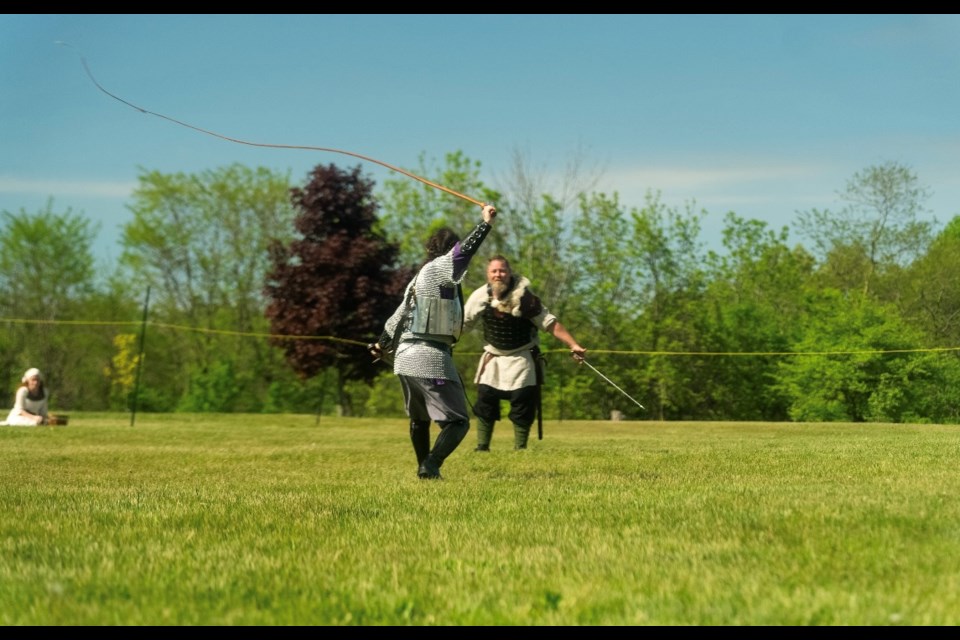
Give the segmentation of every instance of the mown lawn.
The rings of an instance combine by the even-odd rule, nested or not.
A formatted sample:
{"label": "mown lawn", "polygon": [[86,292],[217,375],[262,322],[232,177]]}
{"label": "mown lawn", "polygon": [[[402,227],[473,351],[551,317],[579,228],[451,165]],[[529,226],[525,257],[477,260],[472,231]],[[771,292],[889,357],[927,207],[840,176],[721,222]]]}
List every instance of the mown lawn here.
{"label": "mown lawn", "polygon": [[473,431],[443,468],[444,481],[418,481],[405,421],[278,415],[138,414],[134,425],[122,414],[72,414],[69,427],[0,428],[0,625],[587,625],[957,625],[960,621],[959,427],[938,425],[703,423],[549,421],[527,451],[513,451],[509,425],[498,424],[491,453],[475,453]]}

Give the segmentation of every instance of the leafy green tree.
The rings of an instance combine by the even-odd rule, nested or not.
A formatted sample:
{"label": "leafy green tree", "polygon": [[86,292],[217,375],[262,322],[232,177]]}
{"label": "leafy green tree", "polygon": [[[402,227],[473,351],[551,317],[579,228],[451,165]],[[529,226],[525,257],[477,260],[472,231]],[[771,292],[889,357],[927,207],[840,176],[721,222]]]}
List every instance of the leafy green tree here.
{"label": "leafy green tree", "polygon": [[699,386],[705,390],[705,400],[700,419],[787,420],[788,400],[773,388],[778,360],[775,354],[789,352],[801,335],[814,258],[801,247],[789,248],[787,228],[774,232],[762,221],[744,219],[729,211],[725,219],[722,243],[727,252],[722,255],[712,252],[708,256],[709,280],[702,307],[701,329],[703,350],[708,353],[723,354],[704,359]]}
{"label": "leafy green tree", "polygon": [[[927,212],[924,205],[930,194],[929,189],[921,184],[915,173],[908,167],[896,162],[886,162],[855,173],[839,196],[846,205],[837,212],[815,209],[798,213],[797,225],[801,234],[813,242],[813,249],[818,258],[825,259],[844,247],[855,247],[862,256],[862,271],[859,281],[865,293],[870,291],[875,278],[890,266],[904,266],[923,253],[932,239],[935,221],[919,220],[920,215]],[[849,253],[842,251],[838,254],[847,258]],[[845,265],[853,264],[847,259]]]}
{"label": "leafy green tree", "polygon": [[2,211],[3,226],[0,230],[0,291],[4,292],[0,304],[6,312],[14,311],[25,318],[55,319],[76,306],[76,301],[90,295],[94,289],[94,261],[90,249],[99,227],[69,208],[63,213],[54,212],[52,198],[43,210],[33,214],[21,209],[19,214]]}
{"label": "leafy green tree", "polygon": [[[704,211],[695,209],[693,202],[681,209],[665,206],[658,193],[648,192],[644,207],[631,213],[632,227],[624,245],[623,260],[635,270],[636,290],[625,290],[624,295],[634,297],[633,302],[624,305],[625,316],[621,321],[629,324],[621,344],[632,345],[633,349],[658,353],[703,351],[699,317],[705,283],[703,271],[703,246],[699,237]],[[697,357],[657,355],[640,360],[644,365],[629,369],[646,399],[647,415],[655,419],[693,419],[701,409],[704,399],[702,376],[698,372],[705,364]]]}
{"label": "leafy green tree", "polygon": [[[84,403],[86,409],[95,410],[131,411],[134,407],[134,391],[137,396],[136,410],[150,411],[173,410],[173,401],[162,404],[153,401],[149,404],[144,402],[151,376],[141,377],[139,386],[137,381],[144,369],[153,373],[153,368],[141,366],[147,358],[141,355],[144,302],[139,292],[135,293],[127,279],[121,271],[115,268],[111,271],[106,271],[97,295],[86,305],[87,318],[103,320],[114,320],[118,323],[111,326],[107,325],[98,332],[99,347],[106,355],[98,360],[100,377],[97,382],[103,385],[102,395],[88,396]],[[149,393],[155,400],[163,394]],[[156,361],[163,362],[167,359],[160,356]],[[95,399],[102,400],[98,405],[91,402]],[[85,346],[91,345],[89,340],[84,342]]]}
{"label": "leafy green tree", "polygon": [[[694,391],[689,365],[679,368],[667,358],[605,353],[601,351],[685,351],[697,342],[688,313],[693,308],[687,298],[700,295],[702,288],[698,262],[699,244],[699,216],[688,209],[684,214],[662,204],[658,194],[648,193],[644,208],[627,211],[620,205],[618,195],[594,194],[582,197],[575,222],[576,236],[571,242],[571,260],[576,268],[571,307],[564,314],[565,322],[588,350],[588,358],[647,408],[645,412],[625,398],[619,391],[598,376],[590,376],[588,384],[569,377],[570,387],[563,389],[565,405],[576,407],[576,417],[608,417],[614,408],[629,417],[666,418],[670,411],[684,404],[680,396]],[[577,378],[591,375],[584,370]],[[572,394],[588,394],[581,398]]]}
{"label": "leafy green tree", "polygon": [[926,396],[928,391],[946,380],[956,380],[956,367],[928,352],[922,351],[926,338],[921,331],[904,323],[894,308],[858,294],[849,294],[825,289],[811,309],[802,339],[794,347],[799,354],[781,362],[777,384],[790,400],[789,415],[795,421],[902,422],[908,417],[913,420],[928,412],[936,412],[923,416],[925,420],[938,421],[956,415],[957,401],[940,397],[935,403]]}
{"label": "leafy green tree", "polygon": [[129,410],[132,406],[132,395],[136,389],[136,375],[141,363],[141,359],[138,347],[137,335],[133,333],[118,333],[114,338],[115,353],[111,358],[109,366],[104,369],[104,376],[110,380],[110,408],[114,410],[123,411]]}
{"label": "leafy green tree", "polygon": [[[289,368],[277,375],[270,386],[263,411],[267,413],[290,413],[313,414],[328,413],[336,407],[337,399],[333,381],[335,381],[337,372],[330,368],[312,378],[303,379]],[[400,410],[402,415],[402,403]]]}
{"label": "leafy green tree", "polygon": [[178,411],[228,413],[236,411],[238,407],[237,401],[246,385],[236,371],[232,360],[225,359],[215,362],[204,370],[195,372],[192,377],[187,393],[181,397],[178,407]]}
{"label": "leafy green tree", "polygon": [[906,269],[897,301],[905,318],[923,328],[931,338],[933,346],[947,347],[960,345],[960,289],[957,285],[960,280],[960,216],[951,220],[937,237],[926,253]]}
{"label": "leafy green tree", "polygon": [[[612,345],[616,348],[625,344],[631,344],[632,322],[638,312],[636,291],[638,287],[637,271],[628,259],[628,245],[630,241],[630,216],[620,204],[618,194],[594,193],[580,197],[580,207],[574,223],[577,233],[570,243],[571,255],[579,271],[573,292],[576,303],[565,310],[563,322],[580,343],[588,349],[588,359],[609,377],[616,380],[627,368],[600,354],[590,354],[591,349],[600,350],[602,345]],[[609,417],[611,411],[621,409],[619,392],[584,367],[581,376],[589,382],[580,385],[573,376],[567,376],[568,386],[563,391],[570,399],[574,418],[596,418]]]}
{"label": "leafy green tree", "polygon": [[360,166],[346,172],[332,165],[315,167],[305,187],[292,189],[292,200],[298,212],[294,225],[299,236],[286,244],[277,242],[270,247],[271,267],[265,278],[264,292],[269,301],[266,312],[273,334],[292,337],[272,340],[282,350],[290,366],[303,378],[312,378],[330,367],[337,371],[337,401],[344,415],[353,413],[352,401],[346,391],[348,380],[359,380],[370,383],[385,370],[382,364],[372,362],[365,345],[379,337],[385,322],[400,302],[404,288],[413,273],[411,269],[397,267],[398,248],[377,231],[377,203],[373,196],[373,182],[361,174]]}
{"label": "leafy green tree", "polygon": [[83,215],[68,209],[61,213],[55,212],[51,198],[44,208],[34,214],[22,209],[16,214],[4,210],[0,216],[0,316],[9,320],[0,344],[0,370],[10,383],[18,383],[21,373],[29,366],[39,366],[44,373],[53,394],[52,402],[56,408],[70,409],[86,395],[96,397],[103,390],[91,388],[86,382],[89,374],[96,371],[97,353],[84,347],[84,340],[77,340],[78,330],[68,323],[77,320],[95,293],[95,262],[90,249],[99,227]]}
{"label": "leafy green tree", "polygon": [[932,351],[921,351],[904,360],[891,372],[884,375],[881,383],[870,396],[868,407],[869,421],[888,422],[954,424],[960,422],[960,362],[953,354],[945,354]]}
{"label": "leafy green tree", "polygon": [[578,266],[572,255],[571,243],[574,238],[570,224],[576,215],[582,198],[593,192],[603,173],[598,167],[588,165],[584,149],[577,149],[570,155],[558,177],[551,177],[547,169],[535,167],[528,154],[515,149],[510,169],[495,182],[496,192],[502,194],[496,205],[508,213],[504,216],[505,224],[498,225],[498,242],[485,252],[490,256],[492,250],[507,256],[515,270],[531,279],[538,294],[551,310],[563,319],[578,275]]}
{"label": "leafy green tree", "polygon": [[[479,220],[479,206],[455,195],[405,176],[398,176],[384,181],[382,192],[378,195],[383,211],[377,223],[377,230],[399,245],[399,263],[407,265],[419,264],[424,258],[424,244],[436,229],[447,225],[457,231],[471,229]],[[408,172],[452,191],[483,202],[498,203],[499,194],[485,187],[479,176],[481,163],[468,158],[460,151],[446,154],[442,168],[434,159],[428,163],[424,153],[419,156],[417,167]],[[484,243],[489,248],[496,242],[497,228]]]}
{"label": "leafy green tree", "polygon": [[[147,346],[164,355],[165,364],[147,357],[143,366],[155,376],[158,366],[165,367],[160,379],[153,376],[151,384],[173,389],[175,396],[199,397],[222,391],[236,400],[204,400],[205,407],[232,404],[239,411],[259,411],[274,375],[283,362],[265,340],[250,339],[251,334],[265,334],[268,327],[263,312],[266,303],[260,290],[269,264],[268,248],[273,241],[287,242],[293,235],[293,209],[289,201],[290,177],[262,168],[252,169],[236,164],[195,174],[165,174],[155,171],[142,171],[132,201],[133,220],[123,228],[121,262],[134,289],[153,291],[150,307],[151,320],[178,327],[172,334],[153,332]],[[202,382],[205,374],[220,378],[223,371],[248,372],[235,380],[243,389],[236,394],[231,386]],[[200,384],[202,391],[190,391],[193,384]]]}
{"label": "leafy green tree", "polygon": [[874,270],[866,246],[860,239],[853,239],[847,244],[836,244],[828,250],[825,257],[819,265],[814,275],[814,286],[818,289],[834,289],[842,291],[859,291],[863,293],[872,293],[865,289],[865,274],[870,274]]}

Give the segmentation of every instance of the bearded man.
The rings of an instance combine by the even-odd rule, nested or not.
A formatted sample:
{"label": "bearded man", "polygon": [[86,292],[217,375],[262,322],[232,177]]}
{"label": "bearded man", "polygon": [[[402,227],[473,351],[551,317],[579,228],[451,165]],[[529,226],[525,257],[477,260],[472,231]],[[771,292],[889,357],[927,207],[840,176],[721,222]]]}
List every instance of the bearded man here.
{"label": "bearded man", "polygon": [[512,272],[509,262],[503,255],[496,255],[488,261],[486,273],[487,285],[474,291],[464,305],[464,331],[482,324],[484,348],[474,381],[478,386],[477,401],[473,408],[478,421],[476,451],[489,451],[495,424],[501,417],[501,401],[509,401],[510,409],[508,416],[514,426],[514,450],[526,449],[532,423],[538,416],[542,378],[539,344],[539,331],[548,332],[570,348],[573,358],[579,363],[583,362],[586,351],[531,290],[529,279]]}

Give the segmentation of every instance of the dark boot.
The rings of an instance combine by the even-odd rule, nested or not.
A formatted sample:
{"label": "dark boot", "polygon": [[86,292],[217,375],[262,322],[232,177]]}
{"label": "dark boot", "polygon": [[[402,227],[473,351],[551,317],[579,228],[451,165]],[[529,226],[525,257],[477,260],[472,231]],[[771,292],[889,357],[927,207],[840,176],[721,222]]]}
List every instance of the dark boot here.
{"label": "dark boot", "polygon": [[469,421],[463,420],[441,424],[441,430],[437,437],[432,450],[419,468],[418,475],[421,479],[441,479],[440,468],[446,459],[459,445],[465,437],[469,429]]}
{"label": "dark boot", "polygon": [[526,449],[529,435],[531,429],[530,425],[522,426],[514,423],[514,428],[515,444],[514,449],[519,450]]}
{"label": "dark boot", "polygon": [[429,434],[430,421],[419,421],[411,420],[409,429],[410,437],[416,456],[418,465],[422,464],[428,455],[430,450],[430,432]]}
{"label": "dark boot", "polygon": [[477,444],[476,451],[489,451],[494,428],[494,423],[478,417],[477,420]]}

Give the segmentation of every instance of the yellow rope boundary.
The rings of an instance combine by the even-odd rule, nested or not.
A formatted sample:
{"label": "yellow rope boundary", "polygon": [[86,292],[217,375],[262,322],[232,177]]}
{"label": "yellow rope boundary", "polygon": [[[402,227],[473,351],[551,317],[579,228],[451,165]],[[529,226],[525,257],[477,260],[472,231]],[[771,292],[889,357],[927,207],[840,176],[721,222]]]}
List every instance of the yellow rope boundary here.
{"label": "yellow rope boundary", "polygon": [[[95,326],[117,326],[140,327],[144,325],[154,328],[229,336],[281,340],[316,340],[347,344],[366,348],[368,343],[333,336],[276,334],[200,328],[182,325],[149,321],[145,323],[138,321],[45,320],[6,318],[0,318],[0,323],[46,325]],[[777,357],[800,356],[856,355],[956,352],[960,351],[960,347],[923,347],[925,348],[879,350],[844,350],[793,352],[729,352],[618,350],[589,349],[589,354],[660,356],[674,357],[678,356],[725,357]],[[542,353],[567,353],[568,349],[542,349]],[[471,354],[468,352],[458,352],[458,354]]]}

